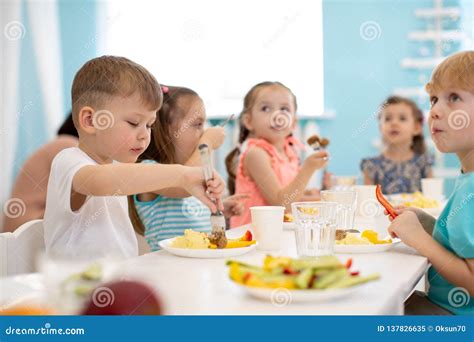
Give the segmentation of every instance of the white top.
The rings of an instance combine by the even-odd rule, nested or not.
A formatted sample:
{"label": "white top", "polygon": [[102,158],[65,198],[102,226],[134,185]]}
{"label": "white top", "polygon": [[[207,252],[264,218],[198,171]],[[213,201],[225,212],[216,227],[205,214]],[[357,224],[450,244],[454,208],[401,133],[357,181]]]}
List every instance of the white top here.
{"label": "white top", "polygon": [[70,197],[73,178],[77,171],[88,165],[97,165],[99,164],[77,147],[72,147],[64,150],[57,154],[52,163],[48,185],[46,206],[44,218],[44,228],[46,253],[58,255],[63,257],[96,258],[107,256],[123,258],[138,256],[138,243],[128,213],[128,205],[126,196],[88,196],[82,207],[76,211],[72,211],[70,204]]}

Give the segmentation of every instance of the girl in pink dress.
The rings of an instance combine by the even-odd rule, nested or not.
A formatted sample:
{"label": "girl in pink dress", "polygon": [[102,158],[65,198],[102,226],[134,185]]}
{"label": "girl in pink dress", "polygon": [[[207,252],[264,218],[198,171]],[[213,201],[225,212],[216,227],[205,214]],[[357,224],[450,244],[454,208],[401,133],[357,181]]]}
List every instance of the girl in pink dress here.
{"label": "girl in pink dress", "polygon": [[329,154],[325,151],[314,152],[300,165],[297,149],[301,149],[305,146],[291,135],[296,125],[295,115],[297,107],[296,98],[289,88],[278,82],[264,82],[253,86],[244,98],[244,107],[240,116],[240,129],[239,142],[241,146],[233,150],[226,158],[226,164],[229,175],[229,189],[231,193],[244,193],[250,196],[244,200],[244,213],[240,216],[234,216],[231,220],[231,228],[252,222],[249,208],[253,206],[274,205],[285,206],[288,211],[292,202],[304,200],[319,200],[319,195],[313,191],[309,192],[305,191],[308,182],[315,171],[326,166]]}

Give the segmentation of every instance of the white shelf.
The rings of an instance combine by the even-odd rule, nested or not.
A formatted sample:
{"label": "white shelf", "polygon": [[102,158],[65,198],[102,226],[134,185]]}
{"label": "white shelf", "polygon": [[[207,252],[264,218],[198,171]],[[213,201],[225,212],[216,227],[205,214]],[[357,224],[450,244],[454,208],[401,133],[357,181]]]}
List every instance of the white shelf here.
{"label": "white shelf", "polygon": [[461,15],[461,9],[458,7],[447,7],[443,8],[427,8],[419,9],[415,10],[415,15],[418,17],[430,18],[447,17],[460,17]]}
{"label": "white shelf", "polygon": [[401,65],[403,68],[424,69],[431,69],[437,66],[444,59],[442,58],[406,58],[401,61]]}
{"label": "white shelf", "polygon": [[438,41],[439,40],[444,40],[461,41],[465,39],[465,35],[464,32],[457,30],[445,30],[441,31],[431,30],[426,31],[415,31],[408,34],[408,38],[411,40],[425,41],[430,40]]}

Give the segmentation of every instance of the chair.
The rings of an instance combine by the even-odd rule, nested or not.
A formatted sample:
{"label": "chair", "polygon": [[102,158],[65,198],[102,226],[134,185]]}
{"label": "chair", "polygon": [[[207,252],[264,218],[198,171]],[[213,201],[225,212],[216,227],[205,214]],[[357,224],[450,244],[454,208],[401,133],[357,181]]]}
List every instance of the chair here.
{"label": "chair", "polygon": [[18,274],[36,272],[36,261],[40,253],[44,251],[45,247],[44,240],[44,231],[43,220],[34,220],[25,223],[18,228],[12,233],[9,232],[0,234],[0,254],[1,258],[0,265],[0,276],[9,276]]}

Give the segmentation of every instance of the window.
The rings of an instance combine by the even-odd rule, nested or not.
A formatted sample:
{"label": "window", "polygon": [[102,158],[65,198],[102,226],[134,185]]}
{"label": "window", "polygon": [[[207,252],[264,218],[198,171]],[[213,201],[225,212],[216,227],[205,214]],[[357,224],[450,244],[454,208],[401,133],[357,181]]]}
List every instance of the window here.
{"label": "window", "polygon": [[323,115],[323,59],[322,36],[322,1],[300,0],[291,1],[271,0],[248,1],[175,0],[171,1],[108,1],[101,10],[104,14],[99,21],[100,54],[123,55],[147,67],[162,84],[187,86],[198,92],[205,101],[208,117],[221,117],[240,112],[244,95],[254,84],[267,80],[278,80],[291,88],[298,98],[299,114],[307,116]]}

